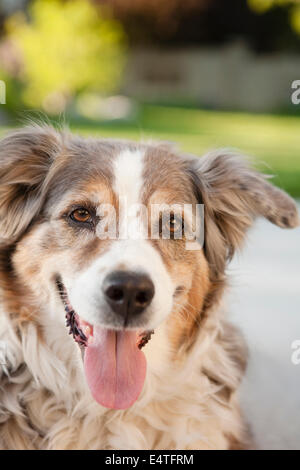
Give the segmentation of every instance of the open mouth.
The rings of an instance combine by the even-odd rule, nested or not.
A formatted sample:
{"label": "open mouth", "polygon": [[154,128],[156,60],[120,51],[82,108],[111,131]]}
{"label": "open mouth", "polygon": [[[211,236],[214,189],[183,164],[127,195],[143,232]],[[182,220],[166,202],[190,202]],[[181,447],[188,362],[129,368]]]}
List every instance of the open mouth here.
{"label": "open mouth", "polygon": [[56,284],[66,312],[66,324],[75,341],[84,351],[84,366],[87,383],[93,396],[98,403],[108,408],[125,409],[129,407],[136,401],[142,390],[146,374],[146,359],[141,349],[148,343],[154,331],[148,331],[114,330],[91,324],[81,319],[72,306],[69,300],[66,288],[60,279],[56,279]]}

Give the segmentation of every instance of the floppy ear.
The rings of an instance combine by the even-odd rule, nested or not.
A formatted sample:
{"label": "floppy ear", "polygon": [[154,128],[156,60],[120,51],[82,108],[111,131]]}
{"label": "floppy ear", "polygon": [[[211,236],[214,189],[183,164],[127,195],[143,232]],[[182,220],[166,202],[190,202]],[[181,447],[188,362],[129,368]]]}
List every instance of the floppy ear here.
{"label": "floppy ear", "polygon": [[14,132],[8,135],[0,141],[0,242],[14,241],[22,234],[37,215],[42,205],[44,197],[45,178],[53,161],[61,146],[60,142],[59,135],[54,129],[48,126],[32,126]]}
{"label": "floppy ear", "polygon": [[293,228],[299,225],[299,216],[295,202],[283,191],[273,186],[266,180],[271,177],[261,174],[250,167],[246,159],[241,156],[224,151],[217,151],[200,158],[191,160],[192,176],[199,199],[204,203],[205,219],[205,250],[209,261],[216,272],[220,270],[224,271],[227,260],[231,259],[236,249],[240,247],[246,232],[257,216],[263,216],[273,223],[283,228]]}

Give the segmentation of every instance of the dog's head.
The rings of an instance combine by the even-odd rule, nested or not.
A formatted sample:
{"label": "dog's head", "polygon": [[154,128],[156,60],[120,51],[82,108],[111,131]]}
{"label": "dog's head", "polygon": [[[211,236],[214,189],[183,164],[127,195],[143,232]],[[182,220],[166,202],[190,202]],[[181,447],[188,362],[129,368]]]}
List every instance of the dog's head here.
{"label": "dog's head", "polygon": [[[243,158],[224,152],[212,153],[200,159],[176,154],[167,146],[120,141],[83,139],[46,127],[31,127],[6,136],[0,144],[0,247],[6,258],[6,268],[10,273],[10,282],[17,282],[22,291],[40,310],[51,315],[53,308],[63,328],[66,314],[68,327],[76,342],[85,350],[84,357],[86,378],[94,398],[106,407],[127,408],[137,399],[143,386],[146,370],[146,362],[142,348],[150,338],[151,332],[163,322],[167,323],[170,344],[174,349],[190,344],[201,325],[200,318],[216,298],[223,283],[226,264],[243,241],[246,231],[260,214],[283,228],[295,227],[299,221],[295,204],[285,193],[269,184],[265,177],[250,169]],[[199,220],[198,205],[204,205],[204,217]],[[189,249],[188,241],[194,240],[199,249]],[[200,229],[205,236],[202,244],[197,233]]]}

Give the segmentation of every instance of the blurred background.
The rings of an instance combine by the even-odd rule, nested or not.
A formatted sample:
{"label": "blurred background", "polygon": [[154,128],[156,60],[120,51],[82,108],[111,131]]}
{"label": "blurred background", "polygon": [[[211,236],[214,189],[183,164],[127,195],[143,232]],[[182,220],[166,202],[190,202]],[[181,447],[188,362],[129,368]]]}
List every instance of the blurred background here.
{"label": "blurred background", "polygon": [[259,159],[264,170],[277,175],[275,182],[300,198],[300,159],[298,154],[300,146],[300,105],[292,105],[292,82],[300,78],[300,0],[162,0],[71,0],[0,0],[0,77],[6,84],[6,104],[0,107],[0,123],[4,126],[15,125],[38,110],[53,119],[66,120],[74,129],[84,132],[134,138],[159,138],[179,142],[184,150],[198,154],[217,146],[234,147]]}
{"label": "blurred background", "polygon": [[[138,139],[161,139],[177,142],[183,150],[200,155],[215,147],[236,148],[256,159],[258,167],[265,172],[276,175],[273,182],[300,199],[300,105],[292,102],[293,82],[300,79],[300,0],[21,0],[0,0],[0,78],[5,84],[5,104],[0,104],[0,132],[21,124],[29,118],[55,121],[68,124],[73,130],[82,134]],[[247,415],[261,448],[300,448],[300,367],[291,363],[291,342],[300,338],[300,229],[286,233],[262,221],[256,227],[244,256],[235,260],[230,271],[233,281],[231,304],[232,319],[242,328],[250,346],[250,363],[243,393],[243,401]]]}

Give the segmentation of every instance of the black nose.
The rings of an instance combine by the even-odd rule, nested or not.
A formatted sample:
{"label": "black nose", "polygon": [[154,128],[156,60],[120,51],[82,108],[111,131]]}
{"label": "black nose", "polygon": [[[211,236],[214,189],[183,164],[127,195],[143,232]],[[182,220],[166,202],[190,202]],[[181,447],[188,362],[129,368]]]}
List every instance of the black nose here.
{"label": "black nose", "polygon": [[124,317],[126,322],[127,322],[129,318],[142,312],[151,302],[155,291],[153,283],[147,275],[124,271],[115,271],[106,277],[103,284],[103,291],[109,304],[114,312]]}

